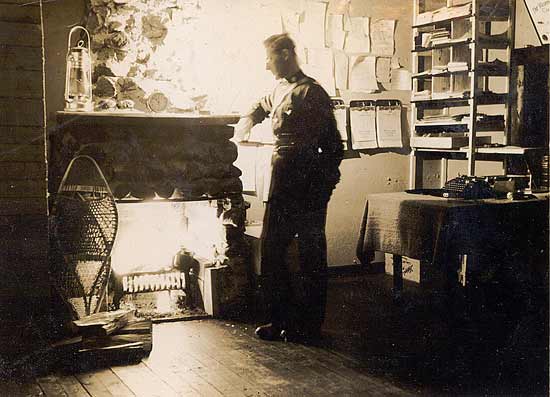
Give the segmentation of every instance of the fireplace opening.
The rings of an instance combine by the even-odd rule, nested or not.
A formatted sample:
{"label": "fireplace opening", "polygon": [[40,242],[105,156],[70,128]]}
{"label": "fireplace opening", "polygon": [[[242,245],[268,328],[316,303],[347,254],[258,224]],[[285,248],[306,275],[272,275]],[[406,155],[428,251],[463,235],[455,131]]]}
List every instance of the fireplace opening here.
{"label": "fireplace opening", "polygon": [[212,311],[212,296],[205,296],[212,291],[212,286],[205,286],[212,279],[206,279],[205,271],[223,268],[228,259],[224,254],[228,247],[226,230],[223,219],[223,203],[216,200],[188,201],[162,200],[141,201],[130,198],[118,201],[119,227],[117,238],[111,256],[112,269],[115,281],[109,302],[116,308],[134,308],[139,316],[156,318],[195,317],[209,314],[204,309]]}

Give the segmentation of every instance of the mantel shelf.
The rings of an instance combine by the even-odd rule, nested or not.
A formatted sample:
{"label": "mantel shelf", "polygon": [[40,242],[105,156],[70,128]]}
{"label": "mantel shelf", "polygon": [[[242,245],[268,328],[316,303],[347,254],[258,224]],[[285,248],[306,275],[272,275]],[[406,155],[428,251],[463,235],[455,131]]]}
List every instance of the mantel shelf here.
{"label": "mantel shelf", "polygon": [[202,125],[219,126],[223,125],[234,124],[238,122],[240,115],[236,114],[203,115],[180,113],[148,113],[136,111],[132,112],[127,111],[113,112],[81,112],[59,111],[57,114],[58,119],[63,122],[87,122],[89,121],[102,123],[107,122],[117,124],[128,122],[137,122],[158,121],[164,123],[171,123],[181,125]]}

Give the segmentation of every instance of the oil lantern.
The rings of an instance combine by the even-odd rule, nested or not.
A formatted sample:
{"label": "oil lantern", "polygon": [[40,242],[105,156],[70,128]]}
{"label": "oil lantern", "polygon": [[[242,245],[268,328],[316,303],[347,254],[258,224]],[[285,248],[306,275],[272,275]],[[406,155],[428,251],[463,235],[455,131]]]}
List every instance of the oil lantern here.
{"label": "oil lantern", "polygon": [[[83,26],[75,26],[70,30],[68,39],[67,54],[65,93],[65,111],[93,111],[92,98],[91,64],[90,43],[90,37],[88,32]],[[80,30],[84,32],[86,41],[80,38],[73,47],[72,37],[75,32]]]}

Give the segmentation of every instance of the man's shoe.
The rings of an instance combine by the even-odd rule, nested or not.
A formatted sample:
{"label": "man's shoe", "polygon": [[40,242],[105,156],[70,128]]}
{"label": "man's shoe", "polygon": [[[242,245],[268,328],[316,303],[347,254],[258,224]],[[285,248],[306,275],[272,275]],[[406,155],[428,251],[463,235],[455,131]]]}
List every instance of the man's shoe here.
{"label": "man's shoe", "polygon": [[284,331],[280,327],[270,323],[265,325],[259,326],[255,331],[255,333],[260,339],[272,341],[277,340],[282,340],[282,335],[280,334]]}
{"label": "man's shoe", "polygon": [[308,332],[304,332],[303,330],[281,330],[281,339],[287,342],[291,342],[310,345],[322,345],[325,339],[321,334],[320,330],[308,330]]}

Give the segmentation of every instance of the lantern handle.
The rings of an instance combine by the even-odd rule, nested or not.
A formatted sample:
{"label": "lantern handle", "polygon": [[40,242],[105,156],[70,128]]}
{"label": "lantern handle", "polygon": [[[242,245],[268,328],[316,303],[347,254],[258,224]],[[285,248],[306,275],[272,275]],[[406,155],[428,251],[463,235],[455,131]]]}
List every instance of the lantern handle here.
{"label": "lantern handle", "polygon": [[[71,42],[72,34],[76,31],[80,29],[86,33],[87,41],[87,49],[90,50],[90,36],[88,30],[81,26],[75,26],[70,30],[68,38],[68,50],[70,50],[71,46]],[[81,40],[78,43],[79,45],[82,40]]]}

